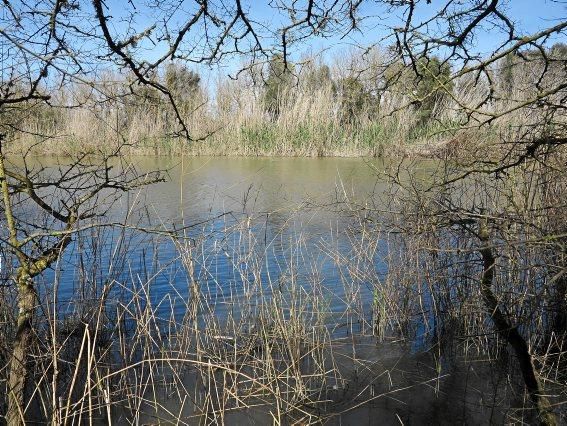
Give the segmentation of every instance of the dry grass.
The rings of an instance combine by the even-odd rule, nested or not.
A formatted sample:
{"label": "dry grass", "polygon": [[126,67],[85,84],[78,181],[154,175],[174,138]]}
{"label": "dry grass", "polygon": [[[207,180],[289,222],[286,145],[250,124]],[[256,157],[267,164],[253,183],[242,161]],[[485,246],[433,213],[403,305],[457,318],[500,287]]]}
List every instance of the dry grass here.
{"label": "dry grass", "polygon": [[[340,237],[314,241],[292,226],[268,236],[263,217],[234,216],[232,221],[210,223],[198,232],[171,236],[170,241],[139,240],[125,232],[115,235],[110,252],[102,243],[104,234],[85,235],[87,251],[77,253],[72,279],[62,263],[41,288],[41,308],[38,313],[29,406],[24,408],[42,421],[64,424],[95,422],[222,424],[243,417],[265,423],[327,423],[364,407],[372,418],[375,401],[400,398],[409,413],[416,397],[403,391],[425,388],[439,402],[454,403],[466,420],[471,406],[479,409],[479,419],[526,422],[535,420],[512,358],[490,321],[479,286],[482,269],[476,227],[480,218],[490,219],[493,248],[498,256],[494,292],[528,343],[554,408],[564,421],[565,383],[564,338],[554,321],[564,301],[565,239],[565,184],[565,152],[545,154],[545,163],[530,161],[497,177],[480,172],[447,185],[469,165],[485,159],[478,147],[487,147],[496,159],[516,158],[523,147],[501,141],[524,140],[525,132],[544,118],[545,111],[522,108],[495,120],[488,129],[460,128],[457,134],[445,131],[460,120],[458,102],[473,103],[483,96],[483,86],[462,80],[457,97],[439,110],[439,122],[425,129],[416,127],[411,109],[395,110],[406,101],[396,92],[384,97],[380,119],[365,110],[356,122],[345,124],[330,86],[309,91],[301,87],[283,94],[278,117],[267,116],[258,88],[245,81],[220,83],[214,103],[205,97],[184,109],[195,135],[212,135],[204,141],[187,145],[170,135],[175,126],[166,108],[141,104],[72,109],[49,119],[32,110],[23,118],[29,132],[54,136],[46,140],[24,133],[11,148],[15,151],[32,146],[42,154],[104,149],[127,141],[125,153],[219,155],[380,155],[385,151],[459,159],[440,163],[436,175],[421,175],[410,161],[391,169],[391,192],[361,207],[348,199],[336,200],[353,221]],[[4,338],[0,343],[0,376],[4,387],[15,313],[13,286],[1,286],[0,323]],[[529,73],[519,73],[516,92],[490,106],[496,115],[530,98]],[[388,365],[379,351],[394,341],[402,343],[407,362],[398,368],[399,356]],[[453,374],[459,365],[477,372],[476,381],[462,390],[461,373]],[[58,291],[75,281],[77,293],[63,301]],[[442,385],[449,375],[460,393]],[[564,117],[553,117],[551,125],[564,125]],[[159,254],[167,245],[171,249],[165,258]],[[129,261],[139,255],[143,262]],[[134,251],[141,244],[146,252]]]}
{"label": "dry grass", "polygon": [[[488,322],[478,288],[479,266],[474,239],[459,230],[448,230],[430,221],[434,198],[420,197],[424,206],[417,205],[410,190],[388,194],[392,211],[403,207],[404,216],[385,217],[379,200],[362,210],[348,199],[338,200],[336,206],[347,206],[352,225],[334,237],[313,240],[298,228],[283,226],[274,234],[265,229],[265,218],[244,215],[218,221],[166,240],[114,232],[111,248],[100,243],[111,236],[104,231],[82,236],[84,251],[78,253],[74,296],[65,301],[58,290],[69,286],[69,265],[63,265],[41,288],[42,310],[37,319],[37,345],[34,351],[35,372],[27,411],[57,424],[107,423],[222,424],[239,420],[301,424],[326,423],[353,413],[371,417],[393,403],[403,422],[411,421],[414,408],[421,417],[442,404],[455,405],[438,412],[471,417],[530,421],[532,415],[514,371],[514,363]],[[540,348],[541,371],[560,403],[566,390],[559,385],[564,372],[556,354],[547,353],[541,341],[545,305],[526,305],[530,294],[543,296],[536,277],[546,273],[539,261],[541,254],[536,243],[523,249],[513,244],[502,246],[500,293],[506,306],[518,306],[512,315],[525,326],[532,346]],[[4,337],[12,335],[12,289],[3,286]],[[487,182],[479,180],[471,194],[478,194]],[[486,404],[478,402],[474,389],[482,390]],[[506,239],[513,242],[524,231],[518,230]],[[527,274],[533,279],[506,281]],[[471,201],[466,197],[457,197],[461,204]],[[472,383],[462,388],[464,376]],[[142,263],[131,260],[143,254]],[[433,423],[447,417],[430,417]],[[10,348],[4,340],[2,354]]]}
{"label": "dry grass", "polygon": [[[560,69],[549,70],[536,90],[535,83],[541,74],[543,65],[536,62],[517,62],[512,69],[512,88],[501,82],[499,64],[489,71],[492,84],[468,74],[455,79],[451,94],[437,100],[431,113],[431,119],[425,123],[419,122],[419,112],[412,103],[411,89],[404,82],[383,88],[388,60],[376,54],[363,56],[351,51],[350,55],[331,66],[329,80],[310,81],[308,73],[320,66],[316,59],[299,68],[291,86],[282,88],[278,93],[276,114],[267,111],[264,83],[260,64],[235,80],[219,78],[205,89],[192,92],[191,98],[178,98],[181,113],[195,141],[189,142],[178,136],[179,127],[170,106],[158,95],[143,87],[133,86],[137,91],[134,95],[124,96],[127,80],[124,76],[106,75],[93,84],[99,92],[77,87],[70,93],[58,94],[52,103],[67,106],[59,110],[36,105],[16,120],[21,131],[11,145],[12,151],[19,152],[32,146],[35,153],[44,155],[93,150],[108,150],[125,143],[129,146],[124,153],[148,155],[175,155],[182,152],[192,155],[290,156],[346,156],[417,155],[436,156],[447,151],[444,147],[456,140],[472,146],[471,150],[481,149],[478,144],[487,143],[497,145],[502,138],[509,140],[517,133],[537,127],[542,121],[565,124],[564,114],[548,118],[545,108],[532,108],[531,98],[563,78]],[[345,118],[345,96],[360,100],[353,115]],[[359,82],[360,93],[351,94],[339,83],[350,78]],[[561,103],[560,92],[548,101]],[[100,103],[99,91],[109,99]]]}

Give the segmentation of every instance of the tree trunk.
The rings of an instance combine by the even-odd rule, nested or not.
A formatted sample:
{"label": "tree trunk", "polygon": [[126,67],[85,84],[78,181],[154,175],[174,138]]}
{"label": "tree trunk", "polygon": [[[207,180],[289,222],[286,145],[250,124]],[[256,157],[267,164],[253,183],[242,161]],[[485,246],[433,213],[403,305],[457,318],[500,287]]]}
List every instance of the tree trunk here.
{"label": "tree trunk", "polygon": [[513,326],[503,313],[498,305],[498,301],[492,290],[492,286],[496,259],[491,247],[488,245],[490,241],[488,230],[486,223],[481,223],[479,235],[481,242],[486,245],[479,250],[483,260],[483,273],[481,283],[481,293],[485,304],[489,312],[498,332],[507,342],[513,349],[518,360],[521,373],[528,393],[537,410],[540,421],[542,425],[556,425],[557,421],[551,409],[549,402],[545,396],[527,343],[516,327]]}
{"label": "tree trunk", "polygon": [[[567,332],[567,277],[565,274],[557,279],[555,286],[554,302],[551,307],[553,316],[550,333],[548,341],[552,344],[553,352],[560,355],[564,350],[566,346]],[[559,265],[559,259],[554,259],[557,263],[554,264]],[[551,340],[552,334],[553,336],[553,340]]]}
{"label": "tree trunk", "polygon": [[18,296],[18,314],[16,335],[14,339],[13,349],[10,361],[10,368],[8,386],[8,407],[6,417],[8,426],[25,424],[25,409],[28,402],[27,395],[28,380],[30,371],[29,360],[29,355],[32,349],[33,335],[33,331],[32,324],[37,304],[37,299],[31,276],[22,268],[18,272],[17,276]]}

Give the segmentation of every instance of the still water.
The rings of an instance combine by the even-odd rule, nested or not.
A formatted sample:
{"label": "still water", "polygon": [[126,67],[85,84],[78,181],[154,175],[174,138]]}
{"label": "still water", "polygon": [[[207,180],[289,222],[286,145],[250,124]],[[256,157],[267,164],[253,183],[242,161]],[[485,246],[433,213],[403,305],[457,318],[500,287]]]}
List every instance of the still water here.
{"label": "still water", "polygon": [[[136,206],[144,208],[129,217],[132,222],[159,224],[168,229],[200,224],[188,229],[181,248],[163,237],[156,246],[133,243],[125,264],[129,273],[116,277],[130,284],[137,281],[136,290],[146,289],[151,303],[163,318],[169,318],[172,299],[175,318],[180,319],[186,314],[191,292],[183,248],[188,246],[194,265],[194,277],[206,301],[203,316],[209,317],[207,324],[221,325],[229,319],[250,325],[273,296],[287,320],[301,315],[303,324],[316,327],[322,319],[335,342],[335,354],[345,353],[339,369],[349,380],[355,394],[364,388],[356,374],[360,365],[347,361],[356,358],[379,373],[367,373],[385,395],[396,388],[395,399],[385,398],[338,416],[329,424],[374,424],[377,418],[382,424],[452,424],[456,423],[485,424],[500,418],[499,410],[479,404],[476,389],[484,396],[498,391],[486,387],[487,377],[499,377],[500,371],[473,370],[447,361],[442,370],[429,353],[422,315],[416,315],[416,333],[407,344],[376,344],[376,340],[357,336],[372,333],[376,293],[388,281],[389,229],[380,229],[380,216],[390,209],[390,187],[384,174],[391,165],[362,159],[228,158],[192,158],[176,163],[144,158],[137,163],[140,171],[162,168],[171,169],[169,181],[148,188],[138,195]],[[433,163],[419,162],[413,171],[424,179],[433,171]],[[227,424],[252,424],[253,414],[248,410],[244,415],[236,414]],[[256,424],[268,424],[273,421],[267,416],[257,418]],[[424,296],[421,309],[428,311],[430,300]],[[178,401],[173,397],[171,411],[179,412]],[[290,300],[302,297],[312,299],[297,304]],[[127,203],[112,214],[124,214]],[[227,325],[228,333],[240,327]],[[433,376],[443,376],[430,386]],[[363,208],[371,210],[367,217]],[[418,386],[423,380],[428,386]]]}
{"label": "still water", "polygon": [[[436,370],[440,364],[426,352],[418,334],[409,346],[368,343],[359,332],[371,334],[377,289],[388,279],[388,229],[379,229],[381,210],[389,210],[389,187],[383,171],[390,165],[362,159],[226,158],[200,158],[183,159],[137,158],[131,161],[141,173],[158,169],[167,170],[168,180],[120,197],[112,206],[100,205],[106,212],[104,221],[123,226],[100,227],[80,233],[55,269],[43,277],[40,291],[47,297],[57,295],[58,312],[63,318],[80,314],[98,303],[103,287],[112,287],[107,302],[110,314],[114,307],[138,312],[135,321],[144,318],[142,305],[148,304],[165,325],[169,320],[182,321],[193,301],[192,286],[196,284],[203,302],[200,307],[202,324],[238,323],[251,325],[260,310],[270,306],[270,298],[284,304],[277,307],[287,319],[301,314],[303,323],[326,327],[335,339],[333,349],[347,360],[362,359],[377,370],[375,392],[387,395],[395,391],[396,399],[382,398],[374,404],[366,404],[337,417],[335,424],[373,424],[373,419],[381,418],[385,424],[398,424],[402,417],[410,424],[439,424],[450,419],[458,423],[482,424],[493,418],[494,408],[478,405],[478,394],[467,389],[481,389],[495,373],[468,369],[445,371]],[[345,362],[340,368],[345,377],[353,376],[353,393],[360,391],[358,369]],[[172,403],[171,412],[180,412],[179,400],[163,396],[163,404]],[[234,424],[250,424],[250,416],[234,418]],[[432,164],[420,163],[417,170],[432,171]],[[303,296],[308,300],[300,304],[286,301]],[[440,377],[435,387],[429,386],[431,377]],[[266,412],[259,425],[272,421]],[[311,310],[309,295],[319,304]],[[428,311],[428,301],[425,297],[421,309]],[[388,380],[379,379],[384,371],[388,372]],[[247,330],[235,324],[232,331]],[[427,387],[416,387],[423,381]]]}
{"label": "still water", "polygon": [[[105,220],[138,227],[149,232],[113,227],[84,232],[76,241],[54,273],[46,276],[46,286],[58,285],[59,301],[68,313],[77,309],[76,299],[96,300],[104,284],[112,281],[114,290],[124,299],[143,291],[146,300],[156,306],[163,306],[164,317],[173,304],[176,317],[185,314],[191,283],[194,279],[219,317],[238,307],[239,295],[252,285],[263,286],[268,293],[290,281],[302,287],[317,287],[329,296],[330,322],[333,313],[342,314],[352,297],[354,277],[349,276],[348,264],[361,256],[360,240],[351,231],[358,222],[354,210],[371,202],[375,204],[384,194],[386,183],[380,175],[385,165],[378,160],[353,159],[245,158],[195,158],[171,159],[144,157],[131,160],[140,173],[158,169],[166,171],[167,180],[122,197],[108,209]],[[371,303],[371,286],[376,284],[357,279],[356,298],[366,305]],[[368,255],[378,277],[386,272],[382,260],[385,248],[378,245],[378,249]],[[182,239],[173,239],[162,233],[175,229]],[[192,259],[193,275],[188,273],[188,258]]]}

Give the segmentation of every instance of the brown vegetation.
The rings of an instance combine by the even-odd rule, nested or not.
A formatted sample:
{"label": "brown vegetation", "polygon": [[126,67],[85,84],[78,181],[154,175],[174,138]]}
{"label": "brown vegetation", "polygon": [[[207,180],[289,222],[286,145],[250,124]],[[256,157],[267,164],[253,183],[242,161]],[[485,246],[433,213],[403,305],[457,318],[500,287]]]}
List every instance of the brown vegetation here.
{"label": "brown vegetation", "polygon": [[[565,340],[567,335],[565,262],[566,46],[553,42],[566,34],[567,19],[561,18],[531,34],[522,33],[499,0],[428,2],[372,2],[377,12],[368,13],[365,1],[271,2],[268,7],[281,18],[274,29],[239,0],[218,3],[165,0],[142,6],[125,1],[120,11],[100,0],[15,2],[3,0],[0,21],[0,189],[2,193],[1,249],[10,267],[1,303],[7,340],[2,342],[4,416],[10,424],[24,424],[37,415],[40,422],[71,423],[102,416],[109,422],[125,409],[132,424],[150,410],[154,416],[222,423],[229,411],[264,405],[274,422],[322,422],[382,396],[370,382],[359,388],[360,376],[376,381],[381,375],[359,360],[353,334],[355,321],[361,334],[407,339],[421,346],[434,344],[435,379],[440,379],[449,352],[468,358],[472,351],[492,367],[495,360],[507,359],[513,389],[532,400],[527,404],[505,404],[535,409],[520,419],[552,424],[565,419]],[[73,302],[78,320],[58,316],[57,278],[48,278],[55,286],[41,294],[39,284],[87,230],[128,229],[131,223],[108,223],[107,210],[123,193],[161,179],[158,173],[140,175],[124,160],[128,154],[351,155],[380,155],[390,147],[397,152],[439,156],[438,170],[425,179],[403,160],[390,171],[388,208],[351,205],[350,200],[338,200],[358,222],[353,231],[353,256],[324,246],[344,286],[344,317],[352,340],[353,380],[344,382],[332,327],[343,324],[324,320],[327,313],[316,268],[306,277],[290,266],[276,282],[261,275],[266,258],[249,227],[254,218],[235,220],[239,244],[232,258],[251,266],[253,280],[240,270],[239,277],[246,287],[230,304],[243,301],[249,310],[219,320],[194,268],[200,253],[204,273],[211,258],[198,240],[174,228],[139,230],[171,237],[189,278],[182,322],[172,309],[164,313],[150,296],[151,277],[124,280],[108,271],[81,290],[92,297]],[[381,27],[385,37],[331,66],[294,59],[300,44],[318,37],[342,39]],[[219,79],[214,97],[189,64],[212,66],[234,57],[246,61],[233,80]],[[37,153],[71,157],[54,169],[32,167],[28,159]],[[474,45],[479,34],[489,30],[503,40],[486,55],[479,55]],[[356,389],[341,411],[327,405],[334,391],[348,385]],[[386,241],[386,278],[376,273],[376,242]],[[163,389],[184,402],[171,411],[157,394]],[[363,288],[372,290],[371,322],[361,294]],[[376,19],[383,12],[395,17],[396,27]],[[183,412],[186,400],[194,394],[190,413]],[[481,388],[489,387],[491,376],[485,376]]]}

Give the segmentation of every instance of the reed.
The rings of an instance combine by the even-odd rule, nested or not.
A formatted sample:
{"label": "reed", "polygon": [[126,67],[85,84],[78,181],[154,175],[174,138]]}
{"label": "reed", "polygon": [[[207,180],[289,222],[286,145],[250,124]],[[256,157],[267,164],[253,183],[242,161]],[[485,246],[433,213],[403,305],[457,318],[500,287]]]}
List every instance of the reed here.
{"label": "reed", "polygon": [[[480,271],[474,239],[457,229],[445,229],[432,223],[429,209],[439,198],[420,197],[424,207],[407,201],[416,195],[408,190],[391,195],[389,209],[404,205],[405,215],[387,216],[379,205],[368,204],[364,210],[347,199],[336,199],[337,212],[351,216],[351,225],[313,240],[299,225],[303,210],[288,218],[287,225],[271,228],[264,215],[232,214],[178,234],[140,234],[130,230],[112,231],[105,227],[81,234],[71,264],[63,259],[52,277],[46,277],[40,288],[42,310],[37,319],[33,384],[27,409],[38,421],[65,424],[86,423],[141,423],[222,424],[245,419],[264,422],[312,424],[369,415],[374,410],[399,413],[403,421],[415,419],[407,404],[436,422],[435,412],[482,419],[534,419],[527,401],[523,401],[515,365],[488,321],[477,282]],[[539,260],[542,253],[529,243],[525,248],[504,244],[497,287],[503,304],[519,307],[511,314],[522,322],[532,345],[540,348],[541,375],[549,381],[549,389],[560,389],[555,401],[562,401],[564,389],[555,386],[553,377],[563,374],[560,359],[552,352],[546,352],[541,323],[546,304],[528,304],[525,295],[542,292],[535,277],[545,273]],[[10,316],[10,287],[4,288],[3,305]],[[484,392],[486,404],[477,402],[475,388]],[[438,411],[441,404],[454,404],[454,408]],[[506,239],[512,241],[524,231],[518,230]],[[71,276],[75,276],[73,292],[68,288]],[[5,336],[11,336],[9,319]],[[479,193],[479,186],[465,194]],[[6,340],[1,347],[5,360]],[[515,191],[524,186],[518,180]]]}
{"label": "reed", "polygon": [[[114,102],[98,103],[95,94],[79,85],[71,89],[70,93],[58,94],[52,103],[64,107],[60,109],[32,104],[18,120],[19,131],[11,145],[12,151],[17,152],[33,147],[35,153],[45,155],[94,150],[110,150],[119,145],[128,144],[125,153],[143,155],[176,155],[182,152],[191,155],[302,156],[373,156],[405,154],[440,155],[455,140],[471,143],[494,143],[511,131],[531,128],[543,119],[543,110],[522,106],[534,93],[534,81],[538,74],[538,64],[530,62],[516,64],[512,71],[514,85],[510,88],[494,84],[493,102],[486,104],[489,84],[466,75],[452,79],[450,95],[437,97],[427,114],[430,118],[422,121],[423,112],[413,106],[411,85],[401,77],[401,82],[388,86],[388,59],[375,55],[363,56],[353,52],[329,67],[316,58],[306,59],[285,85],[269,92],[269,83],[260,64],[252,67],[250,72],[241,74],[236,81],[218,77],[203,79],[209,82],[178,96],[179,108],[194,140],[188,141],[179,136],[174,114],[167,102],[158,95],[142,87],[132,95],[125,96],[129,78],[105,73],[94,85]],[[549,72],[539,86],[551,85],[562,75]],[[496,68],[490,72],[493,79],[498,82],[501,72]],[[491,126],[478,126],[492,115]],[[484,104],[481,113],[471,106]],[[265,93],[271,93],[275,98],[268,101]]]}

